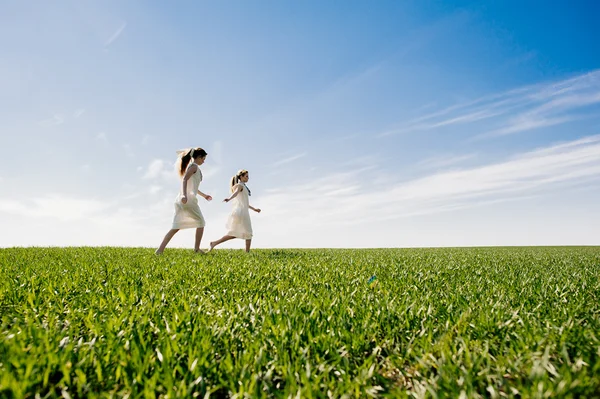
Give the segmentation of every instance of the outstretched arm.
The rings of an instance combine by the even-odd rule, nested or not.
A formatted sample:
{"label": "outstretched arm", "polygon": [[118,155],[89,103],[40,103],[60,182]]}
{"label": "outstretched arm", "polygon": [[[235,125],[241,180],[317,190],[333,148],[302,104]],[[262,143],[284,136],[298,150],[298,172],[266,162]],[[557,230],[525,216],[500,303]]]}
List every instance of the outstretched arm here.
{"label": "outstretched arm", "polygon": [[242,191],[242,188],[239,184],[236,188],[236,189],[228,198],[224,199],[224,202],[228,202],[234,198]]}
{"label": "outstretched arm", "polygon": [[258,213],[262,212],[261,211],[261,209],[259,208],[255,208],[249,205],[249,208]]}
{"label": "outstretched arm", "polygon": [[211,201],[212,200],[212,196],[208,195],[204,193],[199,190],[197,191],[199,195],[206,199],[207,201]]}

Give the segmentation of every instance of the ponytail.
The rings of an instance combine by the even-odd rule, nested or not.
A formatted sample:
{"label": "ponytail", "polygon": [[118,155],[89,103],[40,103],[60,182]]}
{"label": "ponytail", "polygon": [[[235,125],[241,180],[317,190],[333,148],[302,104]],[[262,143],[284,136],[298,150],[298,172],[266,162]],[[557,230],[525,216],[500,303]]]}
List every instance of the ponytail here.
{"label": "ponytail", "polygon": [[233,188],[237,183],[238,185],[239,180],[239,176],[236,174],[231,178],[230,185],[230,191],[233,192]]}
{"label": "ponytail", "polygon": [[233,187],[237,184],[239,183],[241,176],[242,176],[248,173],[248,171],[243,169],[237,172],[237,174],[232,177],[230,183],[230,191],[233,192]]}
{"label": "ponytail", "polygon": [[197,157],[205,157],[207,154],[205,150],[199,147],[197,148],[192,148],[188,150],[178,151],[179,156],[178,160],[176,164],[176,168],[180,176],[183,176],[191,160]]}
{"label": "ponytail", "polygon": [[193,149],[191,149],[188,153],[181,158],[181,163],[179,172],[180,176],[183,176],[184,175],[186,170],[189,163],[192,158]]}

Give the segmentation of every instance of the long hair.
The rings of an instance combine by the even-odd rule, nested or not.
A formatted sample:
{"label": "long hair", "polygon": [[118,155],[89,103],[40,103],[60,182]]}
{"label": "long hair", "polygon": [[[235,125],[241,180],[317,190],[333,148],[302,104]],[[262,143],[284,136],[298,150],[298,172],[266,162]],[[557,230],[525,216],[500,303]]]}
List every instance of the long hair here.
{"label": "long hair", "polygon": [[181,152],[176,164],[176,168],[181,178],[184,174],[191,160],[200,157],[204,157],[208,154],[203,148],[198,147],[196,148],[192,148],[188,150]]}
{"label": "long hair", "polygon": [[247,174],[248,172],[247,170],[243,169],[241,170],[240,170],[231,178],[230,185],[230,192],[233,192],[233,187],[237,184],[239,183],[241,177]]}

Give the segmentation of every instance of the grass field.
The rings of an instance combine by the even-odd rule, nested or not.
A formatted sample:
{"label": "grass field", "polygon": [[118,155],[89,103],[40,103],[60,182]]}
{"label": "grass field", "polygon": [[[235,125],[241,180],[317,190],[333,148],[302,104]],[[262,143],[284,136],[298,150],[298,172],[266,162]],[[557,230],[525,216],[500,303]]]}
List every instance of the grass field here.
{"label": "grass field", "polygon": [[231,397],[600,397],[600,247],[546,248],[406,249],[356,250],[255,250],[252,254],[222,249],[202,257],[187,250],[168,249],[162,257],[154,257],[152,249],[98,248],[28,248],[0,249],[0,397]]}

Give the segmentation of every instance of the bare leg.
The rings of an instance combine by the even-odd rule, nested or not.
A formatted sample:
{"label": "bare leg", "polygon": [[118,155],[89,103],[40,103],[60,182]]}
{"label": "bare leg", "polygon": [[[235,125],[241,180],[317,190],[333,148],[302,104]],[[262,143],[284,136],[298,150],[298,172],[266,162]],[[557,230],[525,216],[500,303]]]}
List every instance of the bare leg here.
{"label": "bare leg", "polygon": [[180,229],[171,229],[165,236],[162,242],[159,247],[154,253],[158,255],[162,254],[165,248],[170,241],[173,237],[179,230]]}
{"label": "bare leg", "polygon": [[226,235],[224,236],[218,240],[211,242],[210,241],[210,246],[209,251],[210,251],[215,247],[220,244],[229,240],[236,238],[236,237],[228,235]]}
{"label": "bare leg", "polygon": [[245,242],[246,252],[250,252],[251,242],[253,240],[249,239],[246,239]]}
{"label": "bare leg", "polygon": [[200,250],[200,243],[202,239],[204,230],[204,227],[200,228],[197,228],[196,230],[195,241],[194,251],[197,252],[204,252]]}

